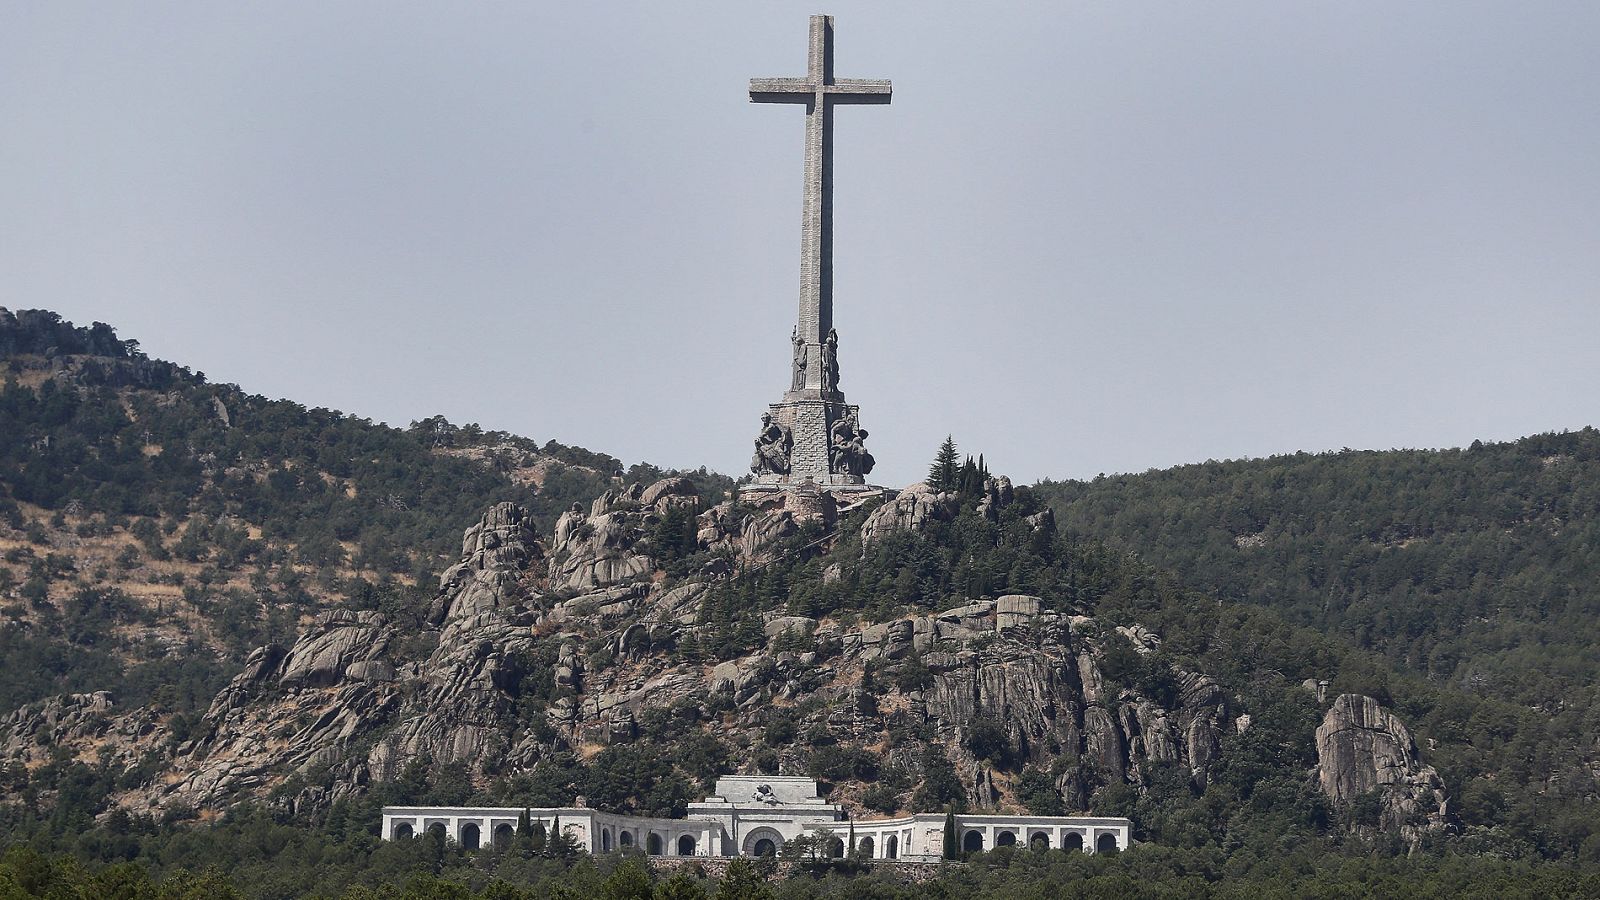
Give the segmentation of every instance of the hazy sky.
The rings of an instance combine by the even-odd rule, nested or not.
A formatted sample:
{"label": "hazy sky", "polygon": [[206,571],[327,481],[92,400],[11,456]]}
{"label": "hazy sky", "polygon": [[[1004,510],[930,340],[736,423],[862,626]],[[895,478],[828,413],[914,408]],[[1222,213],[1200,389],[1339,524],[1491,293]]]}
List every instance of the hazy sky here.
{"label": "hazy sky", "polygon": [[842,108],[836,117],[836,309],[843,387],[870,431],[881,484],[919,480],[944,434],[1022,481],[1308,449],[1444,446],[1582,426],[1600,420],[1600,3],[1335,2],[1181,3],[764,3],[26,2],[0,1],[0,306],[52,308],[81,324],[106,320],[150,351],[252,391],[402,424],[433,414],[667,465],[744,472],[760,414],[786,387],[797,291],[803,116],[798,108],[747,103],[749,77],[803,75],[808,13],[836,15],[838,75],[894,79],[892,106]]}

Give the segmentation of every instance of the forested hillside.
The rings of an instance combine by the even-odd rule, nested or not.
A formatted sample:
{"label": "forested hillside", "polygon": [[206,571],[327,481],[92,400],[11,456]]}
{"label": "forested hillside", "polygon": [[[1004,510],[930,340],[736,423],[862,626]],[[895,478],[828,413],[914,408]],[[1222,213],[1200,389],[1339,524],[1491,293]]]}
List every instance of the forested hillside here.
{"label": "forested hillside", "polygon": [[[1600,435],[1587,431],[1464,450],[1303,455],[1021,488],[942,447],[929,485],[839,508],[812,498],[758,505],[727,498],[730,478],[623,464],[604,454],[426,418],[403,429],[255,395],[145,355],[106,325],[78,328],[45,311],[0,312],[0,749],[1,895],[222,896],[566,897],[1591,896],[1600,888],[1600,633],[1596,627]],[[815,860],[790,847],[794,873],[765,885],[758,870],[666,877],[616,853],[590,860],[555,839],[470,851],[432,839],[379,843],[375,825],[383,803],[537,805],[573,802],[644,813],[679,813],[721,773],[811,774],[857,817],[937,809],[1129,815],[1142,847],[1117,859],[999,847],[916,885],[855,860]],[[1338,798],[1319,780],[1337,765],[1322,734],[1340,694],[1374,697],[1417,736],[1405,786]]]}
{"label": "forested hillside", "polygon": [[1600,433],[1592,428],[1458,450],[1304,454],[1241,462],[1211,462],[1138,475],[1039,485],[1067,528],[1135,552],[1153,564],[1182,574],[1186,582],[1232,599],[1270,607],[1294,621],[1344,636],[1356,647],[1373,649],[1395,666],[1466,691],[1556,710],[1590,695],[1597,680],[1595,648],[1600,645]]}
{"label": "forested hillside", "polygon": [[[254,646],[289,639],[317,610],[337,605],[370,608],[403,605],[431,594],[438,572],[455,553],[461,530],[494,502],[515,498],[547,528],[572,501],[587,502],[622,476],[659,478],[659,469],[639,464],[627,473],[615,457],[455,424],[435,416],[398,429],[342,412],[261,397],[146,355],[104,323],[79,328],[44,310],[0,310],[0,655],[11,674],[0,682],[0,709],[8,710],[52,694],[109,689],[121,705],[153,704],[167,715],[192,716],[206,705]],[[727,480],[689,472],[713,485]]]}
{"label": "forested hillside", "polygon": [[1122,548],[1224,601],[1238,601],[1328,636],[1352,655],[1341,671],[1366,670],[1345,684],[1394,701],[1436,751],[1430,757],[1445,776],[1467,834],[1515,836],[1551,853],[1550,838],[1600,860],[1600,842],[1580,820],[1594,817],[1600,761],[1600,432],[1590,429],[1454,450],[1352,451],[1197,464],[1161,471],[1036,486],[1069,531]]}

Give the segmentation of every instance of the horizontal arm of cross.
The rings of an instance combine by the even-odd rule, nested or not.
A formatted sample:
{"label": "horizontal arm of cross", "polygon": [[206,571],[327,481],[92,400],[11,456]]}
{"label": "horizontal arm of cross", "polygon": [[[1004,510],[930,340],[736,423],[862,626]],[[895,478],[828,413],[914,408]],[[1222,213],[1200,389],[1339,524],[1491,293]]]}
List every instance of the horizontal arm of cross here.
{"label": "horizontal arm of cross", "polygon": [[885,80],[841,79],[819,87],[807,78],[762,78],[751,80],[749,89],[750,101],[758,103],[807,103],[818,93],[826,93],[832,102],[847,104],[889,104],[892,93],[891,81]]}
{"label": "horizontal arm of cross", "polygon": [[891,81],[885,80],[839,79],[824,89],[834,102],[848,104],[886,104],[890,102],[892,93]]}

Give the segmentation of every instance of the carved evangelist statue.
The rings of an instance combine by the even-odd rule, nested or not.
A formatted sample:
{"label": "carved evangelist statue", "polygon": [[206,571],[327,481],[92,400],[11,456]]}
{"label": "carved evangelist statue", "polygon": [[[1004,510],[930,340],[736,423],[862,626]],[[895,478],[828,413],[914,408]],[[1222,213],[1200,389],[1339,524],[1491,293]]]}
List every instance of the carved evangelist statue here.
{"label": "carved evangelist statue", "polygon": [[759,475],[771,474],[778,475],[788,474],[790,470],[790,455],[793,443],[792,431],[789,427],[774,421],[770,413],[762,415],[762,429],[755,441],[755,451],[751,466],[752,471]]}
{"label": "carved evangelist statue", "polygon": [[836,420],[829,431],[830,444],[829,455],[830,469],[835,474],[864,476],[870,472],[875,464],[874,458],[863,445],[869,433],[859,426],[857,416],[853,411]]}

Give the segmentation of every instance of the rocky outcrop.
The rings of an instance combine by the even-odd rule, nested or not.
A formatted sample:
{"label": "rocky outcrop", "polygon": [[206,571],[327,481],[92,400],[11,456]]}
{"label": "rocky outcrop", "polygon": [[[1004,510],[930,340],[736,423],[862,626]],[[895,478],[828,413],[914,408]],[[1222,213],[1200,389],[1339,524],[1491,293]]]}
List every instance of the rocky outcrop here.
{"label": "rocky outcrop", "polygon": [[862,526],[861,535],[864,543],[869,543],[888,534],[900,531],[921,531],[932,521],[947,521],[954,518],[959,508],[958,496],[949,492],[937,492],[921,482],[904,489],[895,497],[872,512]]}
{"label": "rocky outcrop", "polygon": [[[916,777],[931,753],[949,758],[976,808],[1011,806],[1022,768],[1050,771],[1065,806],[1081,811],[1097,788],[1115,782],[1143,785],[1163,766],[1180,766],[1201,784],[1233,718],[1223,692],[1204,674],[1174,668],[1168,701],[1106,676],[1100,662],[1113,639],[1154,654],[1161,638],[1134,625],[1117,628],[1059,611],[1055,598],[1019,594],[964,602],[943,611],[850,624],[774,611],[743,637],[757,648],[735,659],[706,660],[708,641],[726,639],[702,613],[723,575],[706,570],[680,582],[655,582],[639,535],[692,500],[684,480],[615,491],[561,517],[547,558],[519,506],[499,503],[464,533],[461,558],[444,573],[426,632],[400,640],[394,625],[375,612],[338,611],[318,617],[291,647],[262,646],[215,700],[195,738],[177,748],[168,770],[124,799],[134,809],[214,808],[247,796],[274,798],[292,808],[315,808],[399,775],[415,762],[464,764],[476,779],[527,771],[550,754],[635,739],[664,714],[710,722],[741,746],[758,745],[771,708],[803,709],[794,727],[810,741],[872,747],[894,732],[901,736],[883,762]],[[699,516],[700,535],[746,564],[769,556],[809,521],[828,525],[838,511],[799,495],[765,498],[761,507],[724,503]],[[924,526],[954,511],[954,496],[914,489],[868,517],[877,533]],[[802,771],[810,763],[808,742],[790,741],[771,746],[783,771]]]}
{"label": "rocky outcrop", "polygon": [[433,605],[430,618],[436,625],[448,618],[462,618],[501,608],[518,592],[518,581],[522,572],[543,558],[543,549],[539,543],[526,508],[508,502],[495,505],[473,526],[463,533],[462,559],[440,576],[440,592]]}
{"label": "rocky outcrop", "polygon": [[557,590],[590,590],[650,575],[656,564],[641,548],[641,540],[667,510],[679,506],[692,510],[698,503],[691,484],[684,478],[669,478],[645,488],[635,484],[622,491],[608,491],[594,501],[588,514],[576,503],[557,522],[552,546],[551,587]]}
{"label": "rocky outcrop", "polygon": [[1098,649],[1086,630],[1076,630],[1059,614],[1037,614],[1037,632],[1008,630],[979,650],[934,651],[923,657],[934,674],[932,687],[924,693],[923,709],[929,721],[959,746],[968,739],[975,722],[1001,726],[1013,765],[1027,763],[1048,767],[1056,755],[1078,758],[1075,777],[1057,785],[1067,803],[1080,803],[1096,782],[1142,781],[1150,763],[1184,763],[1196,781],[1204,782],[1207,764],[1215,755],[1227,717],[1227,700],[1207,676],[1176,670],[1173,677],[1189,688],[1179,693],[1179,702],[1170,710],[1126,687],[1109,692],[1097,663]]}
{"label": "rocky outcrop", "polygon": [[330,686],[345,678],[352,666],[363,672],[372,671],[375,663],[387,647],[389,637],[383,615],[372,611],[333,610],[320,614],[309,629],[281,661],[277,678],[278,683]]}
{"label": "rocky outcrop", "polygon": [[672,508],[682,508],[693,509],[698,505],[699,499],[698,494],[692,482],[686,477],[669,477],[656,482],[641,492],[639,500],[641,506],[651,509],[658,515],[664,515]]}
{"label": "rocky outcrop", "polygon": [[998,520],[1000,510],[1012,503],[1014,498],[1014,488],[1008,476],[1002,475],[985,479],[984,492],[978,503],[978,512],[991,521]]}
{"label": "rocky outcrop", "polygon": [[65,748],[81,759],[111,766],[130,766],[144,753],[152,749],[150,737],[160,730],[155,717],[149,710],[137,709],[123,713],[107,691],[59,695],[19,708],[0,720],[0,758],[28,765],[43,764],[51,760],[53,748]]}
{"label": "rocky outcrop", "polygon": [[734,553],[741,565],[761,564],[771,560],[779,543],[799,533],[803,525],[815,524],[825,529],[833,528],[839,513],[837,501],[832,495],[812,487],[777,492],[763,499],[754,510],[731,501],[719,504],[703,512],[697,520],[697,541],[702,548],[712,551],[728,551]]}
{"label": "rocky outcrop", "polygon": [[1369,796],[1377,798],[1377,826],[1416,839],[1424,832],[1444,827],[1448,804],[1442,780],[1433,768],[1422,764],[1411,736],[1401,721],[1371,697],[1347,693],[1336,697],[1315,734],[1318,761],[1317,776],[1322,792],[1337,806],[1349,808]]}

